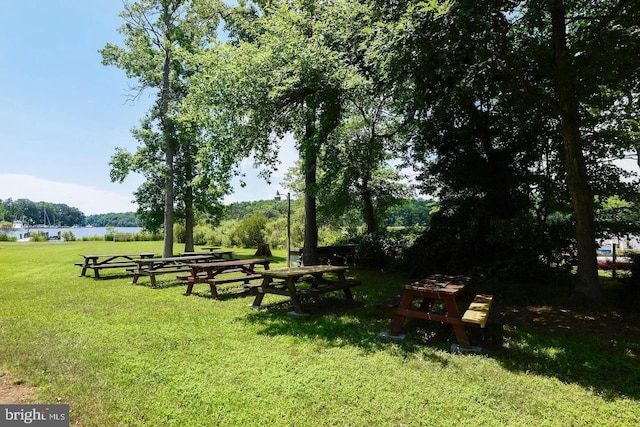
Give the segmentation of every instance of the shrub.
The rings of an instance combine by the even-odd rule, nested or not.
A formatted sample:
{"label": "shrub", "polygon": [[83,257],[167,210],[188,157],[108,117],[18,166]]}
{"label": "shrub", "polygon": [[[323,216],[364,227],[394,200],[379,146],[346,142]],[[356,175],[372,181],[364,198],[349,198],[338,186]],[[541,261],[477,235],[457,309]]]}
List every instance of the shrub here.
{"label": "shrub", "polygon": [[133,236],[133,240],[136,241],[158,241],[163,240],[164,237],[162,233],[156,233],[150,232],[146,230],[142,230],[139,232],[134,234]]}
{"label": "shrub", "polygon": [[[81,240],[84,241],[96,241],[109,240],[104,236],[94,235],[92,236],[83,236]],[[111,240],[113,239],[113,235],[109,235],[111,236]]]}
{"label": "shrub", "polygon": [[422,231],[420,227],[401,227],[396,229],[372,234],[359,235],[351,238],[350,241],[342,241],[339,243],[351,243],[355,242],[357,246],[357,252],[358,264],[367,267],[379,269],[389,268],[394,266],[402,260],[406,249],[412,245],[419,236]]}
{"label": "shrub", "polygon": [[210,237],[213,233],[212,229],[208,226],[204,225],[199,225],[194,227],[193,237],[194,245],[206,245]]}
{"label": "shrub", "polygon": [[67,230],[62,233],[62,238],[66,241],[75,241],[76,239],[75,234],[74,236],[73,232]]}
{"label": "shrub", "polygon": [[47,237],[43,234],[39,232],[34,232],[36,233],[31,233],[30,240],[30,241],[35,242],[44,242],[48,241]]}
{"label": "shrub", "polygon": [[221,224],[210,231],[207,236],[207,243],[212,246],[234,247],[239,245],[239,243],[234,236],[234,232],[240,225],[240,220],[226,220],[219,223]]}
{"label": "shrub", "polygon": [[175,223],[173,227],[174,235],[174,240],[179,243],[183,243],[185,242],[186,232],[186,227],[182,224]]}
{"label": "shrub", "polygon": [[14,242],[18,239],[15,237],[7,235],[9,234],[4,233],[0,233],[0,241],[10,242]]}
{"label": "shrub", "polygon": [[264,243],[264,231],[268,220],[266,216],[262,214],[257,214],[244,218],[234,233],[234,234],[240,244],[244,247],[257,247],[260,243]]}

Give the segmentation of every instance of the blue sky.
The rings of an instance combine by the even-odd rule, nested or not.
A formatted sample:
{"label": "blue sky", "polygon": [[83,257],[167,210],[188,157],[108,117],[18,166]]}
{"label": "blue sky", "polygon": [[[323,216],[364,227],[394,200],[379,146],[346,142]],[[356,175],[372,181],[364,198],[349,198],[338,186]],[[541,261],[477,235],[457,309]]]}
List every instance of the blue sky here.
{"label": "blue sky", "polygon": [[[138,142],[130,135],[130,129],[138,124],[152,102],[151,94],[145,94],[133,103],[127,101],[131,83],[119,68],[102,66],[99,51],[107,42],[118,43],[122,38],[116,30],[122,22],[118,14],[123,7],[120,0],[22,0],[18,2],[3,2],[3,24],[0,28],[0,125],[0,199],[27,199],[65,204],[78,208],[86,214],[134,211],[133,192],[143,180],[141,176],[130,176],[123,184],[111,183],[108,164],[116,146],[134,151]],[[248,184],[245,188],[235,185],[236,191],[226,202],[272,198],[279,188],[278,184],[286,169],[298,157],[291,140],[282,151],[282,167],[274,174],[271,187],[258,178],[249,161],[242,162]]]}

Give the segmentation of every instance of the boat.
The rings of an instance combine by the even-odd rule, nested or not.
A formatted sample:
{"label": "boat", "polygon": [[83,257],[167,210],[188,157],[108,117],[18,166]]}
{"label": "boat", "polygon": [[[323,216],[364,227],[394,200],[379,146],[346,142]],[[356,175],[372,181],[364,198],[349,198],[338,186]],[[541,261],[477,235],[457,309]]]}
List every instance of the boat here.
{"label": "boat", "polygon": [[15,230],[20,230],[24,228],[24,224],[23,221],[19,220],[14,220],[12,223],[12,229]]}

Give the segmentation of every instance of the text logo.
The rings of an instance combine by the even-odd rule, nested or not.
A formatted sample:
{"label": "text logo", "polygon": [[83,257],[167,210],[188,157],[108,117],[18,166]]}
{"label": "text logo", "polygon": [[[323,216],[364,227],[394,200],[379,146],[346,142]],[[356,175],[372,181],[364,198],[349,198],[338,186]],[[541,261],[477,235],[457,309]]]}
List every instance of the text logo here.
{"label": "text logo", "polygon": [[13,404],[9,405],[0,405],[0,427],[26,426],[49,427],[69,427],[69,405],[65,404],[46,405]]}

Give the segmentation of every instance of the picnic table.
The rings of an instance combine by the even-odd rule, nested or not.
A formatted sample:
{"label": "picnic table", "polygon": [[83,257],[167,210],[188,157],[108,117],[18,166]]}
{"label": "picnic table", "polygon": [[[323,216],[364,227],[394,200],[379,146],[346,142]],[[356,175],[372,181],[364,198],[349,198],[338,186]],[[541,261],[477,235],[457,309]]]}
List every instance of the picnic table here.
{"label": "picnic table", "polygon": [[[195,283],[205,283],[209,284],[212,297],[218,299],[217,285],[225,283],[243,282],[246,288],[251,280],[259,279],[263,278],[262,274],[255,271],[255,267],[259,265],[265,270],[269,269],[270,260],[255,258],[257,259],[229,260],[223,260],[215,262],[205,262],[188,264],[192,272],[187,276],[180,276],[179,278],[187,280],[187,290],[185,295],[191,295]],[[230,273],[244,273],[241,275],[237,275],[229,276]],[[222,275],[226,277],[219,277]]]}
{"label": "picnic table", "polygon": [[[315,265],[284,269],[271,270],[262,272],[263,282],[255,289],[256,295],[252,307],[259,307],[267,293],[288,296],[291,300],[294,310],[289,314],[305,316],[301,303],[301,299],[314,296],[333,291],[343,291],[347,300],[354,300],[350,288],[360,284],[358,280],[346,278],[345,273],[348,267],[342,266]],[[297,289],[296,283],[305,282],[311,282],[311,287],[307,289]],[[337,280],[331,280],[324,276],[328,273],[332,273],[337,276]]]}
{"label": "picnic table", "polygon": [[83,268],[79,276],[86,276],[87,269],[93,269],[95,278],[100,278],[100,270],[104,269],[121,268],[127,269],[136,266],[135,260],[152,258],[156,254],[143,252],[145,253],[112,254],[81,254],[85,261],[76,263],[74,264]]}
{"label": "picnic table", "polygon": [[220,259],[213,255],[209,254],[205,255],[196,255],[160,258],[154,258],[134,259],[135,266],[129,270],[133,276],[132,284],[136,284],[140,276],[149,276],[152,288],[156,286],[156,276],[163,274],[190,271],[189,264],[199,262],[214,262]]}
{"label": "picnic table", "polygon": [[[388,333],[381,333],[382,337],[397,339],[401,339],[405,336],[399,334],[405,319],[409,317],[451,324],[459,346],[465,349],[472,349],[465,327],[485,327],[492,301],[492,295],[473,295],[469,283],[469,277],[436,274],[404,286],[402,294],[388,301],[378,304],[379,309],[394,315]],[[443,301],[445,310],[441,312],[435,311],[436,301]],[[459,309],[459,304],[469,305],[462,315]],[[472,348],[478,350],[477,346]]]}

